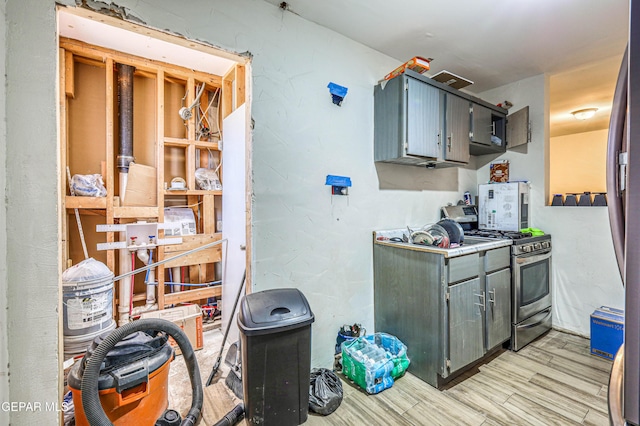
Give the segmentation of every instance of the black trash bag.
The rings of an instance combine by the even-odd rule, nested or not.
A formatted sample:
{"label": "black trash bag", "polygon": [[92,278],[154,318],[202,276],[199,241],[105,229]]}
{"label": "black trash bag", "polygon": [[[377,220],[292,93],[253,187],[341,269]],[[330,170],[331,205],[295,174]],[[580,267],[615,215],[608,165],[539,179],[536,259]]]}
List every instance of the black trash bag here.
{"label": "black trash bag", "polygon": [[314,368],[311,372],[309,394],[309,406],[310,410],[322,415],[328,415],[335,411],[341,404],[343,397],[343,393],[342,384],[338,376],[331,370],[324,368]]}

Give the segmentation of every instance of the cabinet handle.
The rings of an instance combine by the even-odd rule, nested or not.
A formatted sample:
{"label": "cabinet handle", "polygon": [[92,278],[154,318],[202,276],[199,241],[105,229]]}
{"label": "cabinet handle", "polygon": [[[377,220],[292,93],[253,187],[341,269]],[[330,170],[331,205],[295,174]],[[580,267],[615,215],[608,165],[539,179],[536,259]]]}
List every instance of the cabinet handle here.
{"label": "cabinet handle", "polygon": [[482,299],[482,302],[480,303],[474,303],[474,305],[476,305],[480,306],[483,310],[484,312],[486,309],[485,305],[486,303],[485,294],[484,290],[481,294],[474,294],[474,296],[476,296]]}
{"label": "cabinet handle", "polygon": [[441,133],[440,131],[437,135],[437,140],[438,148],[440,148],[441,144]]}
{"label": "cabinet handle", "polygon": [[492,289],[492,290],[488,292],[489,294],[489,298],[488,302],[494,305],[495,305],[495,288]]}
{"label": "cabinet handle", "polygon": [[492,122],[491,129],[492,127],[491,134],[495,136],[496,135],[496,131],[495,122]]}
{"label": "cabinet handle", "polygon": [[451,151],[451,147],[452,137],[454,135],[450,134],[447,138],[448,139],[448,143],[447,144],[449,152]]}

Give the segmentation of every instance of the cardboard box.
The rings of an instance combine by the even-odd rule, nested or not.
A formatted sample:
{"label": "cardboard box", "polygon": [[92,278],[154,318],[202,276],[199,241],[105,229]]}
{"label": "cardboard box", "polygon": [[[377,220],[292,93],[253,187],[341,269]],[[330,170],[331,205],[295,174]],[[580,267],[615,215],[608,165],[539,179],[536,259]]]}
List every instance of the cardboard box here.
{"label": "cardboard box", "polygon": [[384,77],[384,80],[388,80],[393,78],[403,73],[407,69],[411,70],[418,73],[424,73],[430,69],[430,61],[427,59],[417,56],[416,56],[398,67]]}
{"label": "cardboard box", "polygon": [[499,163],[494,163],[490,164],[490,172],[489,183],[504,183],[509,182],[509,162],[505,160]]}
{"label": "cardboard box", "polygon": [[[196,304],[182,306],[140,314],[142,318],[158,318],[168,320],[181,327],[187,336],[194,350],[202,349],[203,345],[203,329],[202,322],[203,320],[201,308]],[[177,354],[181,354],[179,347],[171,337],[170,344],[175,350]]]}
{"label": "cardboard box", "polygon": [[130,163],[127,181],[127,185],[124,199],[122,203],[123,206],[143,206],[150,207],[157,206],[157,194],[156,171],[154,167],[134,163]]}
{"label": "cardboard box", "polygon": [[623,342],[624,332],[624,311],[619,309],[602,306],[592,313],[590,326],[591,332],[591,354],[596,355],[612,361]]}

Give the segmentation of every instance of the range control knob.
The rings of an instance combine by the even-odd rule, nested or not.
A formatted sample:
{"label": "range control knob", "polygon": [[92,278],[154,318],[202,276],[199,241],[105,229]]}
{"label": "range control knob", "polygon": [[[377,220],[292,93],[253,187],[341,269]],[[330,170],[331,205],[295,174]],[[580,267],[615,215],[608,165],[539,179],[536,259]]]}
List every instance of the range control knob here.
{"label": "range control knob", "polygon": [[545,249],[550,247],[550,242],[546,241],[545,241],[541,243],[543,249],[544,247]]}
{"label": "range control knob", "polygon": [[526,253],[530,252],[531,251],[531,247],[530,245],[526,245],[522,247],[522,251]]}
{"label": "range control knob", "polygon": [[537,250],[541,249],[541,243],[534,243],[533,247],[536,251]]}

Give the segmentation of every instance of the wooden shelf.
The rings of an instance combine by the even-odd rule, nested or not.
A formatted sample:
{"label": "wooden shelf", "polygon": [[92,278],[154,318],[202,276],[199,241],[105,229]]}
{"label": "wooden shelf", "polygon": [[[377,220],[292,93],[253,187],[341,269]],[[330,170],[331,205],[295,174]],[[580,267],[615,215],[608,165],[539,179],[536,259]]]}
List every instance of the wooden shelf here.
{"label": "wooden shelf", "polygon": [[164,296],[164,302],[165,306],[175,304],[183,303],[191,301],[196,300],[204,299],[212,297],[221,297],[222,293],[222,285],[216,285],[218,286],[207,287],[194,290],[188,290],[175,293],[166,293]]}
{"label": "wooden shelf", "polygon": [[204,141],[176,138],[169,138],[164,138],[164,143],[165,147],[169,146],[180,147],[188,147],[193,145],[197,148],[202,149],[208,149],[219,150],[219,142]]}
{"label": "wooden shelf", "polygon": [[113,207],[113,217],[116,218],[155,218],[159,217],[159,207],[147,207],[125,206],[119,207]]}
{"label": "wooden shelf", "polygon": [[78,208],[79,209],[106,209],[107,205],[107,201],[106,197],[94,197],[72,196],[65,196],[65,208],[70,209]]}
{"label": "wooden shelf", "polygon": [[186,195],[196,195],[194,196],[201,195],[223,195],[221,190],[214,191],[206,190],[165,190],[163,194],[167,196]]}

